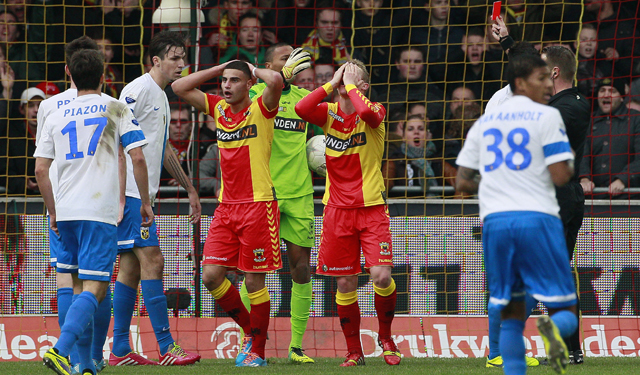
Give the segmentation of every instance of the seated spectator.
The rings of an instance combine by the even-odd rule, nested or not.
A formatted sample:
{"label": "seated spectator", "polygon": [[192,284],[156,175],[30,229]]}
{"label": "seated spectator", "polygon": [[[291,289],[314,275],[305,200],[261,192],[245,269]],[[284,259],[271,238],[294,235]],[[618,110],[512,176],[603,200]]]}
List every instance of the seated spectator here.
{"label": "seated spectator", "polygon": [[105,59],[104,69],[105,67],[103,92],[115,98],[118,98],[124,86],[123,77],[120,69],[113,64],[112,63],[114,56],[114,38],[108,35],[102,27],[90,29],[87,35],[97,43]]}
{"label": "seated spectator", "polygon": [[[202,115],[203,118],[200,124],[198,144],[199,150],[199,158],[202,159],[209,149],[217,140],[216,127],[215,119],[209,115]],[[221,95],[220,85],[219,80],[215,79],[201,86],[201,91],[216,95]]]}
{"label": "seated spectator", "polygon": [[311,92],[316,88],[315,84],[315,80],[316,76],[314,66],[307,69],[297,74],[294,79],[293,84],[297,86],[305,89]]}
{"label": "seated spectator", "polygon": [[[331,61],[323,60],[318,60],[315,64],[314,70],[315,76],[315,86],[316,88],[320,87],[326,83],[330,81],[335,73],[335,68]],[[335,92],[328,95],[323,101],[328,102],[332,102]]]}
{"label": "seated spectator", "polygon": [[[447,79],[451,87],[459,86],[462,81],[465,86],[473,91],[475,97],[486,101],[498,90],[501,88],[501,69],[500,64],[490,63],[500,59],[502,54],[497,52],[485,52],[484,45],[484,31],[480,28],[469,28],[468,32],[463,38],[460,50],[463,53],[453,60],[448,64]],[[449,87],[448,92],[453,91]]]}
{"label": "seated spectator", "polygon": [[9,124],[8,154],[9,158],[8,169],[8,193],[16,195],[34,195],[39,194],[39,189],[35,177],[35,159],[32,154],[35,152],[35,138],[37,131],[37,112],[41,101],[45,99],[46,94],[38,88],[33,87],[23,91],[20,101],[19,111],[23,118],[11,120]]}
{"label": "seated spectator", "polygon": [[389,118],[387,131],[385,133],[385,144],[381,169],[387,193],[390,190],[394,183],[393,181],[396,175],[395,162],[389,159],[391,155],[400,155],[400,147],[403,142],[406,113],[398,111],[394,113],[390,114]]}
{"label": "seated spectator", "polygon": [[388,98],[381,98],[376,101],[383,101],[387,100],[389,104],[389,112],[393,112],[397,110],[402,110],[406,102],[418,102],[427,103],[427,109],[431,118],[442,117],[443,112],[442,108],[444,95],[437,85],[428,82],[426,74],[426,65],[423,50],[413,47],[404,47],[398,50],[395,65],[392,69],[392,82],[389,86],[389,91]]}
{"label": "seated spectator", "polygon": [[[452,118],[447,124],[444,137],[445,139],[442,154],[444,158],[442,162],[442,174],[445,181],[443,184],[456,187],[455,181],[457,174],[457,168],[456,160],[467,136],[469,130],[481,114],[481,108],[479,104],[474,101],[463,106],[457,106],[452,113]],[[460,193],[455,194],[460,196]]]}
{"label": "seated spectator", "polygon": [[431,140],[432,136],[428,129],[429,119],[423,119],[417,115],[413,115],[408,117],[404,127],[403,142],[395,154],[391,155],[389,159],[395,163],[395,178],[389,183],[393,185],[414,186],[420,186],[427,195],[429,187],[437,185],[434,171],[432,167],[433,158],[436,152],[436,148]]}
{"label": "seated spectator", "polygon": [[608,187],[608,192],[613,195],[621,194],[625,188],[640,186],[640,156],[640,113],[629,109],[623,104],[626,91],[626,82],[620,78],[612,80],[607,78],[600,81],[597,87],[598,91],[597,108],[593,115],[590,132],[585,143],[585,151],[580,169],[581,183],[585,194],[592,194],[594,187]]}
{"label": "seated spectator", "polygon": [[206,153],[202,158],[199,164],[199,175],[200,193],[201,197],[218,197],[220,185],[220,178],[221,174],[219,160],[219,152],[217,144],[213,143],[209,148]]}
{"label": "seated spectator", "polygon": [[363,61],[370,71],[370,76],[371,82],[376,89],[376,84],[386,84],[389,80],[389,66],[391,62],[392,30],[390,0],[356,0],[356,7],[353,29],[354,29],[354,57]]}
{"label": "seated spectator", "polygon": [[631,83],[629,91],[629,101],[627,105],[627,108],[632,109],[630,110],[640,111],[640,78],[638,78]]}
{"label": "seated spectator", "polygon": [[247,12],[240,17],[238,24],[237,46],[232,46],[228,48],[225,54],[220,60],[220,64],[229,61],[237,59],[249,62],[255,66],[263,67],[265,60],[264,56],[265,52],[262,37],[262,21],[256,13],[251,12]]}
{"label": "seated spectator", "polygon": [[271,44],[275,44],[279,42],[284,42],[292,46],[300,46],[308,36],[314,29],[315,12],[318,7],[315,0],[272,0],[271,8],[267,10],[263,18],[265,30],[263,31],[263,35],[266,41]]}
{"label": "seated spectator", "polygon": [[[188,163],[190,158],[188,152],[193,124],[191,117],[191,107],[182,103],[170,103],[171,117],[169,127],[169,145],[177,157],[185,173],[189,176],[189,170]],[[164,167],[161,176],[161,186],[179,186],[178,182],[174,179]]]}
{"label": "seated spectator", "polygon": [[347,41],[341,29],[342,25],[341,19],[342,15],[339,10],[331,8],[323,8],[317,10],[316,25],[316,29],[310,33],[302,44],[302,48],[310,53],[313,61],[324,60],[332,61],[335,65],[343,65],[350,57],[347,48]]}
{"label": "seated spectator", "polygon": [[477,104],[476,100],[477,98],[472,90],[465,86],[462,85],[455,88],[451,93],[451,97],[449,101],[448,111],[447,118],[452,118],[457,108],[467,106],[473,103]]}
{"label": "seated spectator", "polygon": [[[7,122],[9,118],[9,102],[13,95],[13,88],[15,81],[15,75],[12,68],[5,59],[5,45],[0,43],[0,82],[2,86],[2,90],[0,100],[0,120],[2,125],[0,129],[0,137],[7,137]],[[1,154],[6,156],[6,152]]]}

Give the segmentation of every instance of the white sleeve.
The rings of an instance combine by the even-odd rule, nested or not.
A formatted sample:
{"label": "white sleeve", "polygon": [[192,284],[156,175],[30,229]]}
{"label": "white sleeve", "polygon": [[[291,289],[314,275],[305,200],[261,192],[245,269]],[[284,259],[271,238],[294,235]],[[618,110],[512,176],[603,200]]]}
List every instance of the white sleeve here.
{"label": "white sleeve", "polygon": [[55,147],[53,138],[50,127],[52,121],[46,121],[42,127],[37,133],[41,135],[40,139],[37,143],[36,149],[33,156],[37,158],[39,157],[44,158],[51,159],[55,159]]}
{"label": "white sleeve", "polygon": [[542,139],[542,143],[546,166],[559,162],[569,160],[573,160],[574,158],[566,131],[566,129],[561,116],[558,110],[553,107],[553,110],[548,112],[545,116],[540,128]]}
{"label": "white sleeve", "polygon": [[37,146],[41,136],[41,133],[43,129],[44,123],[46,120],[45,114],[46,108],[46,100],[42,102],[41,101],[37,114],[37,121],[36,142],[36,146]]}
{"label": "white sleeve", "polygon": [[147,144],[148,142],[145,138],[137,120],[128,108],[125,107],[122,113],[121,119],[118,130],[120,135],[121,143],[125,150],[125,152],[129,152],[132,148],[141,147]]}
{"label": "white sleeve", "polygon": [[[144,103],[140,102],[143,102],[146,96],[146,91],[144,87],[136,82],[125,87],[119,99],[122,102],[128,107],[135,116],[136,114],[136,108],[144,111]],[[139,107],[138,105],[139,103],[143,104]]]}
{"label": "white sleeve", "polygon": [[479,130],[480,126],[477,121],[470,129],[462,149],[457,158],[456,165],[475,170],[480,170],[480,139],[481,135]]}

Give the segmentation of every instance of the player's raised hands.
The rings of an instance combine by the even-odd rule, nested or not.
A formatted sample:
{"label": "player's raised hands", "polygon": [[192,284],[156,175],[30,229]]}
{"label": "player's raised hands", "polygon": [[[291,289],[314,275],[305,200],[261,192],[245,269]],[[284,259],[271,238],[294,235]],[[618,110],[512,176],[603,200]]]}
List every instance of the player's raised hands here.
{"label": "player's raised hands", "polygon": [[152,224],[154,220],[154,213],[150,204],[144,204],[143,202],[140,209],[142,220],[141,226],[146,227],[150,227]]}
{"label": "player's raised hands", "polygon": [[335,72],[333,77],[330,82],[334,89],[338,87],[343,78],[343,74],[345,70],[345,69],[349,63],[345,63]]}
{"label": "player's raised hands", "polygon": [[355,64],[349,63],[348,62],[344,71],[342,79],[345,85],[356,85],[357,87],[357,84],[360,79],[360,74],[359,69]]}
{"label": "player's raised hands", "polygon": [[296,75],[297,75],[311,66],[311,57],[309,53],[301,48],[297,48],[293,50],[282,69],[282,73],[284,78],[287,82],[292,82]]}

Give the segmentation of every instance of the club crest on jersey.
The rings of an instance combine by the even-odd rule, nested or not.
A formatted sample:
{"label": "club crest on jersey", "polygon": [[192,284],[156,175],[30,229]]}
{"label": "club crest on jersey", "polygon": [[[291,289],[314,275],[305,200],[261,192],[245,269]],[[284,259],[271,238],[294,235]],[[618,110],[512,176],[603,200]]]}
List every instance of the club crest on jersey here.
{"label": "club crest on jersey", "polygon": [[132,123],[137,126],[139,126],[139,122],[134,118],[133,120],[132,118]]}
{"label": "club crest on jersey", "polygon": [[150,235],[149,228],[145,227],[141,227],[140,230],[140,234],[142,239],[145,240],[149,239]]}
{"label": "club crest on jersey", "polygon": [[251,115],[250,109],[248,109],[244,114],[243,116],[245,117],[249,117],[247,116]]}
{"label": "club crest on jersey", "polygon": [[381,249],[380,254],[381,255],[386,256],[391,255],[390,251],[389,250],[389,243],[387,242],[380,242],[379,245]]}
{"label": "club crest on jersey", "polygon": [[262,262],[266,261],[266,258],[264,256],[264,249],[260,248],[259,249],[255,249],[253,250],[254,256],[254,262]]}
{"label": "club crest on jersey", "polygon": [[279,106],[278,109],[279,112],[287,112],[287,108],[283,106]]}
{"label": "club crest on jersey", "polygon": [[131,93],[125,97],[125,99],[126,103],[131,104],[135,102],[136,102],[137,96],[137,94],[133,93]]}
{"label": "club crest on jersey", "polygon": [[328,266],[325,264],[326,265],[322,265],[322,270],[325,272],[329,271],[328,270]]}

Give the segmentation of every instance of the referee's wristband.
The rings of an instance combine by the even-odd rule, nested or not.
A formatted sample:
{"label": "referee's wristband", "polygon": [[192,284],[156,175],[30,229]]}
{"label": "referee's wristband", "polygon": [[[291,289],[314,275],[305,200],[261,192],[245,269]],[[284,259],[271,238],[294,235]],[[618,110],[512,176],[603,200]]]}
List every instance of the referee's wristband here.
{"label": "referee's wristband", "polygon": [[358,88],[353,84],[348,84],[350,85],[346,85],[345,88],[348,94],[351,90]]}
{"label": "referee's wristband", "polygon": [[512,47],[515,43],[515,40],[509,35],[506,36],[501,38],[500,38],[499,42],[503,50],[506,51]]}
{"label": "referee's wristband", "polygon": [[330,82],[326,82],[322,87],[325,91],[328,94],[332,93],[334,89],[333,88],[332,84]]}

